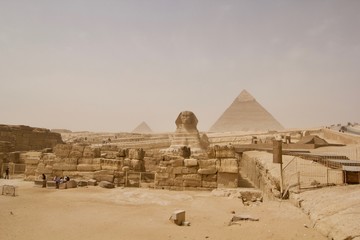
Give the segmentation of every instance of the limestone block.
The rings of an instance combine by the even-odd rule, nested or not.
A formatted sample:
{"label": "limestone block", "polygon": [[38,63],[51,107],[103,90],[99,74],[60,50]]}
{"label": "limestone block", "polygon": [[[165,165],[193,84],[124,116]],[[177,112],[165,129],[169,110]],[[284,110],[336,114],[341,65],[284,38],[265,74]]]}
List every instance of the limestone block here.
{"label": "limestone block", "polygon": [[170,175],[170,174],[165,172],[163,173],[156,173],[156,179],[168,179]]}
{"label": "limestone block", "polygon": [[122,169],[123,172],[126,172],[130,170],[130,167],[128,166],[124,166]]}
{"label": "limestone block", "polygon": [[183,180],[183,186],[186,187],[201,187],[201,181],[197,180]]}
{"label": "limestone block", "polygon": [[55,163],[53,166],[53,170],[71,171],[76,171],[77,169],[77,165],[75,164],[71,164],[59,163]]}
{"label": "limestone block", "polygon": [[77,186],[77,182],[74,180],[70,180],[66,182],[66,188],[76,188]]}
{"label": "limestone block", "polygon": [[82,158],[78,159],[78,164],[100,164],[101,162],[101,158]]}
{"label": "limestone block", "polygon": [[73,157],[69,158],[64,158],[63,161],[64,163],[74,165],[74,164],[77,165],[78,163],[78,159]]}
{"label": "limestone block", "polygon": [[103,158],[112,159],[116,159],[118,154],[118,152],[116,151],[103,151],[102,150],[101,155]]}
{"label": "limestone block", "polygon": [[202,174],[206,175],[218,173],[216,172],[218,171],[216,167],[211,167],[209,168],[205,168],[207,169],[203,168],[203,170],[201,167],[198,171],[198,173],[204,175]]}
{"label": "limestone block", "polygon": [[164,172],[168,173],[171,173],[173,168],[171,167],[158,167],[156,171],[158,173],[166,173]]}
{"label": "limestone block", "polygon": [[170,218],[170,220],[174,222],[177,225],[181,226],[185,220],[185,211],[183,210],[177,210],[173,212]]}
{"label": "limestone block", "polygon": [[115,188],[115,185],[111,182],[105,181],[101,181],[99,184],[99,186],[103,188],[107,188],[112,189],[110,188]]}
{"label": "limestone block", "polygon": [[53,149],[55,155],[59,157],[68,157],[72,148],[72,145],[68,144],[58,144],[54,147],[54,151]]}
{"label": "limestone block", "polygon": [[164,179],[160,180],[155,180],[155,185],[158,186],[173,186],[174,184],[174,180],[172,179]]}
{"label": "limestone block", "polygon": [[184,160],[182,159],[179,159],[175,160],[170,160],[171,166],[174,167],[182,167],[184,164]]}
{"label": "limestone block", "polygon": [[37,165],[39,163],[40,159],[41,158],[26,158],[25,160],[25,164],[30,165]]}
{"label": "limestone block", "polygon": [[106,151],[113,151],[117,152],[118,151],[118,147],[117,145],[105,144],[106,145],[102,145],[101,148],[101,152]]}
{"label": "limestone block", "polygon": [[53,153],[45,153],[43,154],[41,159],[44,160],[45,164],[46,162],[47,161],[53,161],[56,157],[57,156]]}
{"label": "limestone block", "polygon": [[79,180],[81,181],[78,181],[77,186],[80,187],[84,187],[88,186],[88,181],[83,180]]}
{"label": "limestone block", "polygon": [[67,185],[64,181],[64,183],[60,183],[59,185],[59,189],[67,189]]}
{"label": "limestone block", "polygon": [[84,149],[83,153],[83,157],[86,158],[99,158],[101,153],[101,149],[96,147],[95,148],[88,146],[87,145]]}
{"label": "limestone block", "polygon": [[219,161],[218,159],[208,159],[206,160],[198,160],[199,166],[199,168],[203,168],[216,167],[216,166]]}
{"label": "limestone block", "polygon": [[217,182],[218,188],[237,188],[238,186],[238,174],[236,173],[223,173],[219,172],[218,175]]}
{"label": "limestone block", "polygon": [[215,182],[217,182],[217,174],[211,174],[207,175],[202,175],[202,181]]}
{"label": "limestone block", "polygon": [[56,182],[54,181],[47,181],[46,184],[47,188],[56,188]]}
{"label": "limestone block", "polygon": [[185,180],[192,180],[201,181],[202,177],[201,179],[201,175],[197,174],[185,174],[187,175],[182,175],[182,178]]}
{"label": "limestone block", "polygon": [[202,181],[202,187],[207,188],[217,188],[217,182],[212,182]]}
{"label": "limestone block", "polygon": [[77,171],[86,171],[84,172],[91,171],[96,171],[101,170],[101,165],[99,164],[78,164],[77,167]]}
{"label": "limestone block", "polygon": [[226,173],[238,173],[239,169],[238,168],[238,160],[234,158],[227,158],[225,159],[221,159],[220,162],[220,166],[218,170],[219,172]]}
{"label": "limestone block", "polygon": [[86,172],[85,170],[84,172],[80,171],[62,171],[60,172],[54,172],[53,175],[59,176],[63,175],[65,176],[69,176],[71,180],[72,179],[86,179],[84,180],[92,179],[94,175],[94,172],[92,171]]}
{"label": "limestone block", "polygon": [[143,159],[145,155],[145,151],[141,148],[137,149],[129,149],[128,154],[128,158],[133,159],[143,160]]}
{"label": "limestone block", "polygon": [[172,169],[172,173],[175,174],[182,174],[183,172],[184,167],[175,167]]}
{"label": "limestone block", "polygon": [[79,145],[73,145],[73,146],[69,154],[69,158],[79,158],[83,157],[83,154],[85,146]]}
{"label": "limestone block", "polygon": [[197,174],[198,170],[197,167],[184,167],[182,170],[182,174]]}
{"label": "limestone block", "polygon": [[187,167],[193,167],[198,165],[198,160],[196,159],[185,159],[184,161],[184,165]]}
{"label": "limestone block", "polygon": [[129,166],[130,168],[131,164],[131,160],[129,158],[125,158],[123,161],[123,165],[125,166]]}
{"label": "limestone block", "polygon": [[234,158],[235,156],[235,151],[233,146],[216,146],[214,147],[215,153],[215,157],[218,158]]}
{"label": "limestone block", "polygon": [[35,175],[35,174],[37,167],[36,165],[26,165],[25,174],[25,175],[29,176],[27,175]]}
{"label": "limestone block", "polygon": [[37,167],[36,172],[40,174],[44,173],[45,174],[52,174],[52,170],[53,170],[52,166],[45,166],[45,164],[39,164]]}
{"label": "limestone block", "polygon": [[132,169],[136,171],[140,171],[143,170],[143,162],[142,160],[132,159],[131,160],[131,165],[130,165]]}
{"label": "limestone block", "polygon": [[185,181],[181,178],[175,178],[174,181],[174,186],[183,186],[183,181]]}
{"label": "limestone block", "polygon": [[89,186],[96,186],[97,185],[97,181],[94,179],[90,179],[90,181],[89,179],[87,183],[88,185]]}
{"label": "limestone block", "polygon": [[99,182],[103,181],[112,182],[114,181],[114,176],[112,175],[94,175],[94,179],[98,181]]}
{"label": "limestone block", "polygon": [[118,152],[117,156],[120,157],[126,157],[126,150],[124,149],[119,149]]}

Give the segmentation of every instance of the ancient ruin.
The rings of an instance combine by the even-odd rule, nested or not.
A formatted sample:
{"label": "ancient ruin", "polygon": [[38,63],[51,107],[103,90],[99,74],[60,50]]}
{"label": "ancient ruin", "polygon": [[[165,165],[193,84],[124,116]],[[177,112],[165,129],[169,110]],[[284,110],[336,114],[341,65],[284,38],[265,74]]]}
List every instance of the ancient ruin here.
{"label": "ancient ruin", "polygon": [[284,128],[261,104],[257,102],[255,98],[249,93],[244,89],[239,95],[233,102],[225,111],[214,124],[209,130],[209,132],[219,132],[254,131],[260,131],[283,130]]}
{"label": "ancient ruin", "polygon": [[139,134],[143,133],[144,134],[149,133],[153,133],[153,132],[146,122],[142,122],[131,132],[134,133],[141,133]]}

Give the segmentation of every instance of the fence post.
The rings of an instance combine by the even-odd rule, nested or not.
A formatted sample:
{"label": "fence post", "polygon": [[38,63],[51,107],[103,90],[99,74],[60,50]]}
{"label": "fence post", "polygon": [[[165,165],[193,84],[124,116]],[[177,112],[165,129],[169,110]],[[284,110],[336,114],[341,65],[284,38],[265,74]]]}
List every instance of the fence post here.
{"label": "fence post", "polygon": [[327,182],[326,182],[328,186],[329,184],[329,168],[327,168],[327,170],[326,174],[327,172],[326,177]]}
{"label": "fence post", "polygon": [[140,173],[139,182],[139,189],[141,186],[141,181],[142,173],[140,171],[139,175]]}
{"label": "fence post", "polygon": [[124,172],[126,173],[125,180],[125,187],[127,187],[128,177],[128,171]]}
{"label": "fence post", "polygon": [[300,191],[301,188],[300,185],[300,172],[297,172],[298,186]]}

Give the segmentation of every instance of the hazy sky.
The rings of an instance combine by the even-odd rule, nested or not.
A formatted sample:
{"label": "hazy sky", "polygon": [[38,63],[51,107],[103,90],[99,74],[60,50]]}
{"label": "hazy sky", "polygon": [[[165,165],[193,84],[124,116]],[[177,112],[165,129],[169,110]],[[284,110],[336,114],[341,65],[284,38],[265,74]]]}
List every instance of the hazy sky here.
{"label": "hazy sky", "polygon": [[279,1],[263,0],[233,1],[187,0],[170,1],[145,0],[141,1],[107,0],[64,0],[60,1],[42,0],[0,0],[0,124],[21,124],[36,127],[112,132],[131,131],[144,120],[155,131],[174,131],[176,127],[174,122],[180,111],[189,110],[195,113],[199,121],[198,128],[202,131],[208,130],[244,88],[286,128],[318,126],[337,123],[360,122],[360,0],[301,0],[287,0]]}

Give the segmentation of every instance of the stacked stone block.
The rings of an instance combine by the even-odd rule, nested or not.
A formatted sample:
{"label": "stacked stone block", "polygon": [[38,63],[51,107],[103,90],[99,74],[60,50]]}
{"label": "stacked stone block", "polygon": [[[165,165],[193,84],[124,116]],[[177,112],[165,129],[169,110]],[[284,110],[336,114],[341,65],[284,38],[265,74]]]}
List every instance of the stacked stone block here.
{"label": "stacked stone block", "polygon": [[145,171],[144,157],[145,153],[143,149],[122,149],[112,145],[105,145],[101,147],[95,147],[78,144],[59,144],[54,149],[53,153],[29,152],[21,154],[20,157],[26,164],[25,180],[34,180],[44,173],[48,179],[55,177],[68,176],[72,179],[85,180],[93,179],[99,182],[104,181],[115,183],[119,185],[124,185],[124,168],[128,171]]}
{"label": "stacked stone block", "polygon": [[205,159],[185,158],[184,156],[174,155],[165,155],[160,163],[156,171],[156,177],[155,186],[159,188],[174,189],[174,190],[193,189],[211,189],[219,187],[224,188],[236,188],[238,185],[239,167],[238,160],[235,155],[234,147],[230,146],[216,146],[208,149],[208,154],[212,158],[204,160]]}

